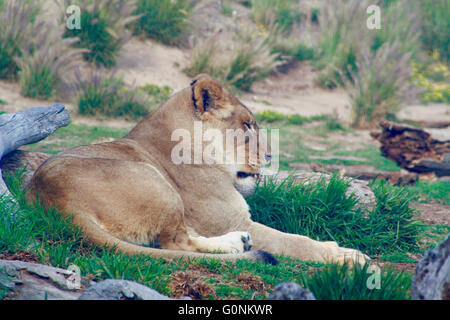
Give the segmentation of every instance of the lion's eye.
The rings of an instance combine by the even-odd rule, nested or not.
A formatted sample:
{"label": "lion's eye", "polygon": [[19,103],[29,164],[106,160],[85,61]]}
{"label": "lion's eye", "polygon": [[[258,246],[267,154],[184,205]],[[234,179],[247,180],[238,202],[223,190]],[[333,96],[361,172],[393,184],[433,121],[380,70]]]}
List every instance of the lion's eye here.
{"label": "lion's eye", "polygon": [[243,123],[246,128],[250,130],[251,128],[251,124],[247,122],[245,122]]}

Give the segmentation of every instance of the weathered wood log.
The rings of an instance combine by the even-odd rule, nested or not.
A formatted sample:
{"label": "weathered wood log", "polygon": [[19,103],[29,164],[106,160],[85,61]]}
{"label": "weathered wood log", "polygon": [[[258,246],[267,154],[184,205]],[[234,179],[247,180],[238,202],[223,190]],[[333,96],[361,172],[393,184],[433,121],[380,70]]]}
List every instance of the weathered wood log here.
{"label": "weathered wood log", "polygon": [[[0,115],[0,159],[3,167],[9,166],[1,159],[21,146],[37,142],[45,138],[59,128],[69,124],[70,118],[69,114],[62,104],[55,104],[48,107],[37,107],[11,114],[6,114]],[[0,195],[7,196],[11,195],[3,179],[2,172],[0,168]],[[17,161],[17,157],[7,157],[11,161]]]}
{"label": "weathered wood log", "polygon": [[371,136],[381,142],[381,151],[384,156],[398,163],[403,168],[409,171],[424,174],[433,173],[439,176],[450,176],[450,128],[444,129],[422,129],[406,125],[386,121],[379,124],[383,130],[380,132],[372,132]]}

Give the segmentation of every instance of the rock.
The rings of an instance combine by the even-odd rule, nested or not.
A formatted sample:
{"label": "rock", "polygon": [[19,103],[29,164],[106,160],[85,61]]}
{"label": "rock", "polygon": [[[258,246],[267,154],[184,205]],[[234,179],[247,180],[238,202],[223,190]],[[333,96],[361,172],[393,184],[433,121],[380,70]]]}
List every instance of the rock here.
{"label": "rock", "polygon": [[433,249],[429,250],[418,263],[416,267],[415,273],[412,279],[412,283],[411,292],[413,300],[450,300],[450,233],[446,238],[446,239]]}
{"label": "rock", "polygon": [[[367,181],[343,177],[349,184],[346,193],[347,197],[353,194],[359,199],[357,206],[362,207],[370,208],[376,206],[376,198]],[[301,181],[307,184],[310,183],[317,183],[319,179],[324,178],[328,182],[333,177],[329,174],[316,172],[300,171],[294,173],[290,173],[286,171],[280,171],[277,175],[275,179],[279,182],[283,181],[291,174],[295,180]]]}
{"label": "rock", "polygon": [[295,282],[285,282],[277,285],[274,289],[273,293],[269,296],[268,300],[316,300],[312,292],[308,290],[303,288]]}
{"label": "rock", "polygon": [[0,294],[6,292],[5,298],[11,300],[118,300],[172,300],[165,296],[150,288],[132,281],[109,279],[96,283],[83,277],[78,276],[73,272],[71,267],[67,270],[39,264],[13,260],[0,260]]}
{"label": "rock", "polygon": [[7,298],[17,300],[72,300],[76,299],[81,295],[82,291],[90,282],[84,279],[80,279],[80,287],[73,289],[71,286],[71,278],[74,274],[68,270],[48,266],[44,265],[20,261],[0,260],[0,288],[4,287],[8,288],[6,295]]}
{"label": "rock", "polygon": [[79,300],[173,300],[165,296],[150,288],[132,281],[124,280],[108,279],[95,284],[87,289],[79,298]]}

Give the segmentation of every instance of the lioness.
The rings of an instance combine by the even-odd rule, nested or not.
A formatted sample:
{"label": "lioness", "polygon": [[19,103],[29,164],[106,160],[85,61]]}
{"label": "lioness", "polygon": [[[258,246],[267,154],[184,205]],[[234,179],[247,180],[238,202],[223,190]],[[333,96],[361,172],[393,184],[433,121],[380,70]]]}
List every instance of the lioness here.
{"label": "lioness", "polygon": [[[195,120],[202,123],[203,129],[214,128],[224,133],[228,129],[240,129],[258,136],[259,130],[252,112],[215,80],[207,76],[201,76],[188,87],[175,94],[150,115],[137,124],[128,135],[115,141],[77,147],[50,157],[35,172],[30,182],[29,201],[37,197],[47,205],[56,206],[65,214],[72,214],[73,220],[87,237],[100,246],[105,245],[130,254],[142,253],[155,257],[214,257],[228,260],[245,259],[264,261],[272,258],[263,252],[289,256],[303,260],[343,262],[347,260],[362,262],[369,258],[356,250],[339,247],[335,242],[319,242],[300,235],[284,233],[252,221],[247,203],[238,189],[245,191],[253,187],[261,170],[270,159],[270,148],[259,140],[254,162],[248,161],[244,164],[175,164],[172,160],[172,150],[178,142],[171,139],[174,130],[182,128],[193,133]],[[237,147],[251,152],[246,139],[243,145]],[[160,248],[149,247],[155,239],[159,242]],[[253,246],[257,251],[247,251]]]}

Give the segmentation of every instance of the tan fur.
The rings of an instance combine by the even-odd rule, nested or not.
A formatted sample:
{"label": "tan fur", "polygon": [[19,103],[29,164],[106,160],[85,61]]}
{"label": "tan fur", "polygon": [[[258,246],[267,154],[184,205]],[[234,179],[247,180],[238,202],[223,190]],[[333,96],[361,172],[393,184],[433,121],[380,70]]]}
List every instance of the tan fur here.
{"label": "tan fur", "polygon": [[[205,128],[215,128],[223,132],[227,129],[238,129],[247,130],[246,124],[250,123],[254,132],[258,131],[256,122],[251,112],[216,81],[206,76],[196,79],[191,86],[175,94],[148,117],[143,120],[125,137],[116,141],[77,147],[51,157],[36,171],[30,183],[30,201],[36,193],[45,204],[58,207],[65,214],[71,214],[74,221],[91,240],[100,245],[117,246],[118,250],[131,254],[142,253],[157,257],[218,257],[229,260],[251,257],[251,253],[243,253],[243,247],[231,248],[229,243],[236,243],[235,239],[250,233],[255,249],[262,249],[274,254],[283,254],[304,260],[325,261],[363,261],[367,258],[355,250],[338,247],[335,243],[315,241],[306,237],[283,233],[251,221],[248,205],[235,187],[238,182],[237,171],[256,174],[265,163],[264,157],[271,152],[260,143],[258,148],[257,163],[232,166],[228,165],[174,164],[171,159],[171,152],[177,141],[171,141],[171,133],[176,129],[183,128],[193,133],[194,120],[201,121]],[[154,239],[158,239],[162,249],[145,247]],[[226,254],[205,254],[212,251],[222,251]]]}

